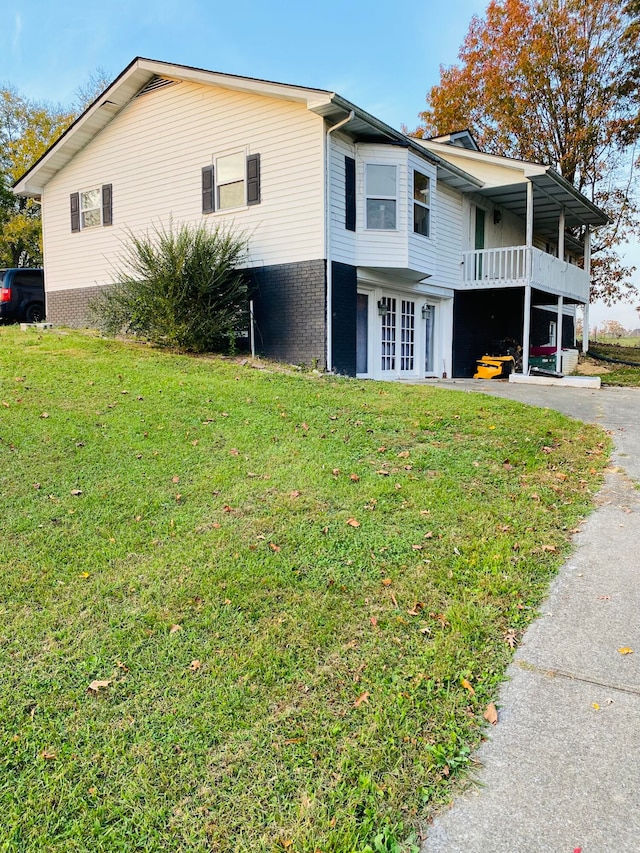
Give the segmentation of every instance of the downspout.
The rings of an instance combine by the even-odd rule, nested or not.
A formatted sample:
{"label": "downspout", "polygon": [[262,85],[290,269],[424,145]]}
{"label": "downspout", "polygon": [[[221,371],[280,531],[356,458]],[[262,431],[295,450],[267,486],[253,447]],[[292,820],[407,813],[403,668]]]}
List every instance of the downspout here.
{"label": "downspout", "polygon": [[588,279],[588,285],[587,300],[583,307],[583,324],[582,347],[582,353],[587,354],[589,347],[589,315],[590,295],[591,273],[591,258],[590,229],[587,224],[585,231],[584,242],[584,269]]}
{"label": "downspout", "polygon": [[325,160],[325,252],[327,268],[326,273],[326,284],[327,288],[326,303],[326,345],[327,349],[326,364],[326,372],[331,372],[333,367],[332,362],[332,273],[331,250],[331,158],[330,135],[351,121],[356,114],[351,110],[348,116],[330,127],[326,133]]}

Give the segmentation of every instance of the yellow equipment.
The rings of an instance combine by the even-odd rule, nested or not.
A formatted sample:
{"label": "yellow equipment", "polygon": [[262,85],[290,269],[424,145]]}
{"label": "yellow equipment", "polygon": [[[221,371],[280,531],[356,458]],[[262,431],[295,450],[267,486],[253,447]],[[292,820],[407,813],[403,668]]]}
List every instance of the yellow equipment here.
{"label": "yellow equipment", "polygon": [[502,378],[507,376],[514,370],[515,364],[514,356],[492,356],[484,355],[477,363],[477,371],[474,375],[474,378],[481,379],[485,379]]}

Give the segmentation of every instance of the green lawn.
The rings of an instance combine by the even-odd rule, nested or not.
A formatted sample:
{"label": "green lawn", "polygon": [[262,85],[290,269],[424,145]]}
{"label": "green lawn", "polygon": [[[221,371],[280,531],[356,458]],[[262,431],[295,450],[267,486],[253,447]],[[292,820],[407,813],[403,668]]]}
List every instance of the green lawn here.
{"label": "green lawn", "polygon": [[[601,341],[590,343],[589,350],[589,355],[598,361],[601,357],[601,364],[607,370],[601,374],[602,385],[640,386],[640,344],[634,342],[639,339],[626,339],[613,343],[606,343]],[[615,362],[627,362],[627,364],[616,364]]]}
{"label": "green lawn", "polygon": [[446,798],[482,734],[482,713],[495,694],[514,646],[545,592],[549,578],[568,553],[571,532],[589,509],[610,449],[601,431],[555,414],[479,395],[255,369],[238,361],[179,356],[72,332],[23,333],[0,329],[1,583],[0,590],[0,851],[173,851],[328,853],[406,850],[423,814]]}

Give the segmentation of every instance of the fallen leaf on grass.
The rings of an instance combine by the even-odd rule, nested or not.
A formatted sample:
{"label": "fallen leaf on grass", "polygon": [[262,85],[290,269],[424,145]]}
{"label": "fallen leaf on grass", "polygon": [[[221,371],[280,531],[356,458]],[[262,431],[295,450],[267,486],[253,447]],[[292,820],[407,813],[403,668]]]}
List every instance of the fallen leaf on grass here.
{"label": "fallen leaf on grass", "polygon": [[544,552],[549,552],[553,553],[557,552],[557,550],[556,546],[550,545],[543,545],[541,549]]}
{"label": "fallen leaf on grass", "polygon": [[470,694],[471,695],[475,695],[475,691],[473,687],[466,677],[461,680],[461,684]]}
{"label": "fallen leaf on grass", "polygon": [[349,479],[353,482],[358,482],[360,479],[359,475],[355,474],[357,473],[351,473]]}
{"label": "fallen leaf on grass", "polygon": [[201,668],[202,664],[200,660],[194,659],[196,660],[192,660],[189,666],[190,671],[195,672],[199,670]]}
{"label": "fallen leaf on grass", "polygon": [[483,714],[484,719],[492,725],[496,725],[498,722],[498,713],[496,707],[494,703],[490,703]]}
{"label": "fallen leaf on grass", "polygon": [[354,707],[358,707],[364,703],[368,703],[370,695],[368,691],[363,692],[354,703]]}
{"label": "fallen leaf on grass", "polygon": [[295,490],[291,491],[289,496],[293,499],[298,498],[301,494],[302,493],[298,490]]}
{"label": "fallen leaf on grass", "polygon": [[406,450],[398,453],[397,456],[399,458],[407,458],[410,456],[410,452]]}
{"label": "fallen leaf on grass", "polygon": [[49,418],[49,414],[46,412],[42,412],[44,413],[41,413],[40,417],[44,419]]}
{"label": "fallen leaf on grass", "polygon": [[237,449],[233,448],[229,450],[230,455],[237,457],[239,455],[239,451]]}
{"label": "fallen leaf on grass", "polygon": [[633,649],[629,647],[622,647],[618,649],[618,652],[622,655],[626,655],[631,654],[633,653]]}
{"label": "fallen leaf on grass", "polygon": [[45,760],[54,760],[57,758],[57,754],[55,751],[46,749],[41,752],[40,757]]}
{"label": "fallen leaf on grass", "polygon": [[178,624],[173,624],[170,629],[169,632],[170,634],[174,634],[182,630],[182,626]]}
{"label": "fallen leaf on grass", "polygon": [[371,616],[370,618],[370,622],[372,626],[374,629],[377,628],[378,623],[378,619],[375,616]]}
{"label": "fallen leaf on grass", "polygon": [[360,522],[358,521],[354,518],[349,518],[346,523],[350,526],[354,528],[357,528],[361,526]]}
{"label": "fallen leaf on grass", "polygon": [[74,489],[69,493],[73,496],[78,496],[82,495],[82,490],[80,489]]}
{"label": "fallen leaf on grass", "polygon": [[281,548],[280,546],[275,543],[271,542],[269,544],[270,549],[275,552],[280,552]]}
{"label": "fallen leaf on grass", "polygon": [[176,484],[180,482],[180,477],[176,475],[172,478],[172,482]]}
{"label": "fallen leaf on grass", "polygon": [[512,649],[516,648],[517,642],[517,634],[514,628],[508,628],[504,633],[503,638],[506,644]]}
{"label": "fallen leaf on grass", "polygon": [[387,578],[382,579],[382,583],[383,585],[388,587],[389,586],[392,584],[392,579],[387,577]]}
{"label": "fallen leaf on grass", "polygon": [[112,683],[112,679],[100,680],[95,679],[88,686],[87,690],[92,693],[97,694],[100,690],[105,689]]}
{"label": "fallen leaf on grass", "polygon": [[79,577],[86,579],[89,578],[90,574],[90,573],[86,571],[82,571],[84,572],[79,573]]}

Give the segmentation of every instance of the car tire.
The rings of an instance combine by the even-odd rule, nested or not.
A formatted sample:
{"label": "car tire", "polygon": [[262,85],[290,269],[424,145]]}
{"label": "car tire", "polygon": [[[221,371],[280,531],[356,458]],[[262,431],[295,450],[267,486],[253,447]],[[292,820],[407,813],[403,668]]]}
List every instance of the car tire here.
{"label": "car tire", "polygon": [[44,321],[45,315],[44,305],[41,303],[36,303],[29,305],[25,313],[26,322],[32,323],[36,323]]}

